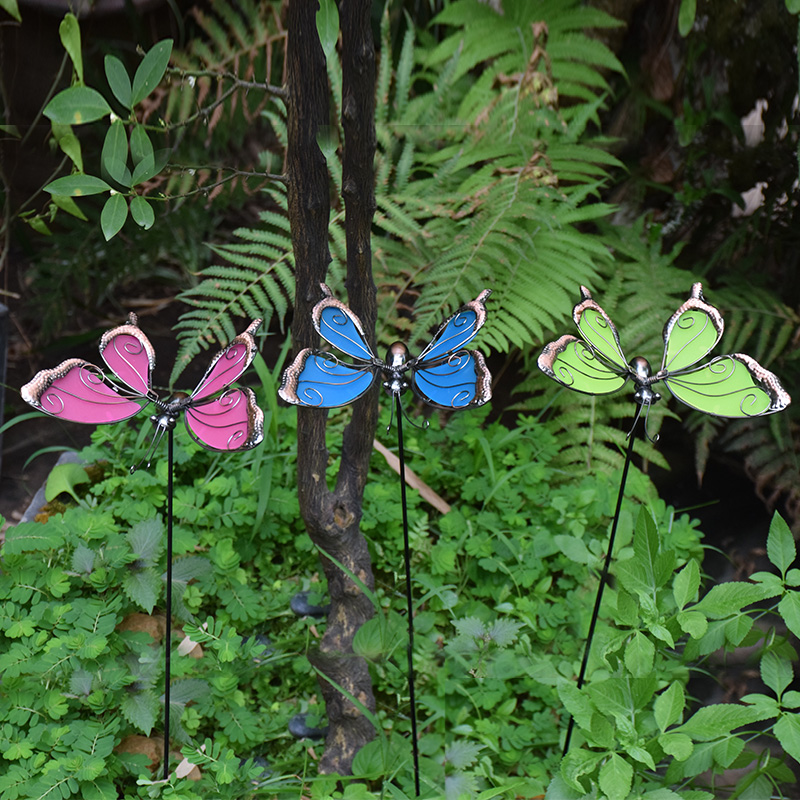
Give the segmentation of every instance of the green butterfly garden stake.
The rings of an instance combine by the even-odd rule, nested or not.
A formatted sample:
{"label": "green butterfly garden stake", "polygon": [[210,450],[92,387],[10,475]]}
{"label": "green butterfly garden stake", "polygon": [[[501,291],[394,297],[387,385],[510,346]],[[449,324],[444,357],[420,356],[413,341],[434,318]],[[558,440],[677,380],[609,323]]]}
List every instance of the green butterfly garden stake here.
{"label": "green butterfly garden stake", "polygon": [[[663,329],[664,350],[660,369],[654,375],[648,361],[640,355],[628,361],[622,351],[618,333],[609,316],[594,300],[586,287],[580,286],[582,300],[573,308],[573,317],[582,338],[568,334],[545,346],[538,360],[538,366],[545,374],[570,389],[590,395],[601,395],[615,392],[631,380],[638,409],[628,439],[628,444],[611,531],[577,683],[578,688],[582,687],[604,588],[608,575],[626,479],[632,455],[636,428],[643,409],[646,417],[651,405],[662,398],[652,387],[662,381],[671,394],[683,403],[704,413],[720,417],[739,418],[760,416],[783,410],[792,400],[775,375],[749,356],[738,353],[720,356],[700,364],[720,340],[725,326],[721,314],[703,298],[701,283],[694,283],[690,296],[669,319]],[[570,718],[562,754],[567,753],[574,724],[574,718]]]}

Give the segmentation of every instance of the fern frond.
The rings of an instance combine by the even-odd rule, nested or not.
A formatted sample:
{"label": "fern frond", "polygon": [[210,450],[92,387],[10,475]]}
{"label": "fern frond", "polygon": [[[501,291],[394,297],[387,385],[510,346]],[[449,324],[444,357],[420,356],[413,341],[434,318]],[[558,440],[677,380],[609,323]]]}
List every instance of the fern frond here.
{"label": "fern frond", "polygon": [[[242,228],[233,233],[246,244],[214,245],[211,250],[226,260],[226,264],[212,266],[202,271],[198,285],[180,294],[179,299],[193,306],[194,310],[185,313],[175,327],[180,345],[170,381],[172,386],[193,357],[214,343],[225,344],[237,333],[233,317],[263,318],[265,329],[275,316],[282,326],[292,296],[294,263],[290,235],[283,217],[271,211],[262,215],[263,228],[257,231]],[[285,203],[285,194],[274,192],[273,199]]]}

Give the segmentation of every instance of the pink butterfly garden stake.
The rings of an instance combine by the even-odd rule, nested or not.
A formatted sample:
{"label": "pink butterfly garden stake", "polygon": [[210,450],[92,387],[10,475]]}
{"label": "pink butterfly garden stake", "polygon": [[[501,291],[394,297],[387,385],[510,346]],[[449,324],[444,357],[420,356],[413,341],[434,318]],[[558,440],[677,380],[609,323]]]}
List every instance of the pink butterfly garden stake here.
{"label": "pink butterfly garden stake", "polygon": [[100,367],[78,358],[68,359],[55,368],[41,371],[21,389],[22,398],[35,408],[57,418],[88,424],[115,423],[132,417],[152,402],[158,411],[151,418],[157,430],[147,457],[147,463],[164,434],[168,434],[167,536],[164,734],[164,779],[169,777],[170,677],[172,578],[173,432],[178,418],[183,413],[186,426],[192,438],[207,449],[221,451],[251,449],[263,440],[263,413],[256,403],[254,392],[248,388],[231,387],[251,363],[256,353],[254,334],[262,322],[259,318],[214,357],[204,376],[190,395],[178,393],[166,400],[160,399],[152,389],[151,375],[155,367],[155,351],[148,339],[138,326],[136,314],[130,314],[127,323],[106,332],[100,340],[100,353],[111,374],[107,375]]}

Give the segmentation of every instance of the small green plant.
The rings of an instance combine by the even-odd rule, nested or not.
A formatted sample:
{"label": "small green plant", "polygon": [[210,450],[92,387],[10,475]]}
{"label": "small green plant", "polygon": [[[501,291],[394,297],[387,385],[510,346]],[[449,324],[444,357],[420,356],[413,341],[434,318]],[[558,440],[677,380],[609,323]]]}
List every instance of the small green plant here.
{"label": "small green plant", "polygon": [[[569,751],[548,790],[548,797],[566,800],[595,797],[597,789],[610,800],[626,800],[630,797],[656,797],[710,800],[721,797],[784,797],[780,787],[795,780],[784,759],[773,755],[762,737],[775,739],[787,756],[800,756],[800,724],[795,710],[800,706],[800,693],[789,689],[797,653],[768,620],[771,614],[780,616],[791,633],[800,633],[799,569],[790,568],[796,557],[794,538],[780,516],[774,516],[767,541],[768,558],[780,574],[757,573],[749,580],[717,584],[698,600],[701,578],[697,561],[690,561],[676,571],[676,552],[664,547],[649,513],[643,509],[639,516],[630,559],[622,558],[615,571],[618,585],[608,606],[616,625],[607,629],[589,684],[579,691],[570,681],[559,681],[558,692],[582,734],[583,744]],[[761,676],[769,694],[746,694],[739,702],[694,706],[685,693],[688,670],[699,668],[710,653],[745,646],[757,648]],[[741,778],[726,779],[726,770],[750,768]],[[701,774],[709,776],[707,782],[694,783]]]}
{"label": "small green plant", "polygon": [[[144,125],[136,116],[135,109],[154,91],[165,74],[172,49],[172,40],[167,39],[157,43],[147,52],[131,78],[120,58],[110,54],[105,56],[105,74],[119,115],[99,91],[85,84],[80,29],[77,18],[69,12],[58,27],[61,41],[73,64],[73,84],[50,99],[43,112],[51,122],[54,139],[73,165],[74,173],[49,182],[43,189],[52,196],[54,205],[81,219],[87,219],[74,201],[75,197],[109,193],[99,218],[105,240],[113,238],[121,229],[129,215],[141,228],[148,229],[154,224],[155,214],[151,204],[137,189],[158,174],[168,162],[169,149],[155,150],[148,131],[160,130],[157,125]],[[98,121],[108,117],[109,124],[101,151],[101,176],[86,174],[81,144],[72,127]],[[40,218],[39,225],[45,232],[44,223]]]}

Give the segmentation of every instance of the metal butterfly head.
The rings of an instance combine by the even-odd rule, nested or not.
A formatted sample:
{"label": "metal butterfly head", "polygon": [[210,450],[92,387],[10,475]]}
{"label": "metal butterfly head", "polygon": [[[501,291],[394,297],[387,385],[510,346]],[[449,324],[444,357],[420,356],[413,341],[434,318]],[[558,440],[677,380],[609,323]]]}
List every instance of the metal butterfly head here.
{"label": "metal butterfly head", "polygon": [[703,299],[701,283],[694,283],[690,296],[669,319],[663,329],[664,350],[660,369],[654,375],[646,358],[637,357],[628,362],[623,353],[616,328],[607,314],[592,298],[588,290],[581,285],[582,300],[574,307],[573,316],[582,338],[567,334],[545,346],[538,360],[538,366],[547,375],[570,389],[594,396],[618,391],[630,378],[635,388],[634,399],[646,409],[661,398],[652,386],[662,380],[672,395],[685,404],[704,413],[721,417],[742,418],[770,414],[784,409],[792,401],[776,376],[747,355],[739,353],[719,356],[703,364],[698,364],[716,345],[722,336],[724,325],[721,313]]}
{"label": "metal butterfly head", "polygon": [[71,421],[90,424],[112,423],[128,419],[152,402],[158,411],[151,418],[157,428],[151,452],[166,431],[173,428],[182,412],[189,434],[204,448],[221,451],[253,448],[263,440],[263,415],[250,388],[229,388],[252,362],[256,352],[254,335],[262,320],[256,320],[215,356],[203,377],[190,395],[179,393],[166,400],[159,399],[152,389],[151,376],[155,366],[155,352],[150,342],[138,326],[136,314],[129,314],[128,323],[108,331],[102,336],[99,348],[102,357],[112,374],[109,378],[101,368],[81,359],[68,359],[55,368],[41,371],[21,389],[22,398],[35,408],[52,416]]}
{"label": "metal butterfly head", "polygon": [[342,406],[354,401],[369,389],[378,374],[384,377],[383,385],[392,396],[398,396],[411,386],[418,397],[428,405],[452,410],[483,405],[491,399],[491,376],[480,351],[464,349],[486,320],[485,301],[491,290],[485,290],[474,300],[466,304],[442,324],[431,341],[417,357],[411,357],[406,346],[399,342],[391,344],[385,362],[372,352],[359,319],[350,309],[334,297],[326,284],[320,284],[325,297],[311,310],[314,327],[325,340],[351,358],[352,362],[343,361],[335,354],[310,348],[302,349],[284,373],[279,396],[294,405],[328,408]]}

